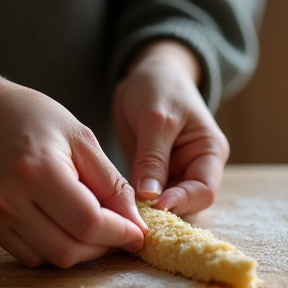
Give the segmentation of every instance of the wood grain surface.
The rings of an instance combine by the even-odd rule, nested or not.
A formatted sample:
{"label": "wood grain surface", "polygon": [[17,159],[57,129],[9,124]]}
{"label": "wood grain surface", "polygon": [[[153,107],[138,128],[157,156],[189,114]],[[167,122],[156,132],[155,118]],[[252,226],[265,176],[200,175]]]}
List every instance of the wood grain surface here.
{"label": "wood grain surface", "polygon": [[[260,277],[266,281],[261,287],[266,288],[288,288],[288,165],[271,165],[267,166],[247,165],[235,166],[229,165],[225,171],[221,188],[215,203],[211,208],[192,216],[186,217],[185,220],[204,228],[208,229],[218,237],[234,244],[248,255],[256,258],[259,264],[258,270]],[[26,269],[5,251],[0,249],[0,287],[64,287],[75,288],[124,287],[180,287],[203,288],[207,285],[154,269],[138,259],[124,252],[118,251],[94,261],[79,264],[70,269],[62,270],[52,266],[47,266],[36,269]]]}

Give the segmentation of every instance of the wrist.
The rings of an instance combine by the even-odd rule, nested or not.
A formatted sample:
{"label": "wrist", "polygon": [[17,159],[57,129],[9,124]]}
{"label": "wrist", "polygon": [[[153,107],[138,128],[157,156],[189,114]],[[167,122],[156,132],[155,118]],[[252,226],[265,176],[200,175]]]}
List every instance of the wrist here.
{"label": "wrist", "polygon": [[192,81],[198,86],[201,80],[201,67],[198,58],[192,49],[185,44],[179,41],[170,39],[162,39],[151,43],[147,45],[137,53],[133,60],[130,64],[128,68],[128,74],[132,73],[144,65],[164,64],[167,66],[173,67],[177,71],[181,70],[187,74],[188,74]]}

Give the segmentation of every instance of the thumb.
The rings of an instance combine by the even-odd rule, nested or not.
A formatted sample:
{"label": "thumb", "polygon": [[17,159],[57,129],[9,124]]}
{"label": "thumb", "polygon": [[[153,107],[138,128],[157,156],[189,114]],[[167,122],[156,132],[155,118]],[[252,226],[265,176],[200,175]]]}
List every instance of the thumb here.
{"label": "thumb", "polygon": [[74,142],[73,153],[74,163],[79,175],[80,181],[92,191],[102,206],[111,210],[135,223],[142,231],[146,231],[147,227],[140,215],[136,206],[135,199],[134,190],[107,157],[101,148],[92,131],[86,128],[82,132],[79,140]]}
{"label": "thumb", "polygon": [[137,147],[132,169],[131,181],[136,193],[136,198],[143,200],[153,200],[158,198],[166,185],[169,171],[169,163],[172,146],[175,138],[172,133],[163,127],[155,125],[156,126],[151,125],[147,122],[144,127],[138,128],[139,133],[137,139]]}

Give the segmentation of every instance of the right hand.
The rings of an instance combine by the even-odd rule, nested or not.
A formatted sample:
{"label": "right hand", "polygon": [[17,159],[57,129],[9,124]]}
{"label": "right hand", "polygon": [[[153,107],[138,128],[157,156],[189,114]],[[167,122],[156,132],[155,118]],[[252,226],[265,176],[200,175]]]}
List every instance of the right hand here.
{"label": "right hand", "polygon": [[92,132],[82,124],[64,107],[47,96],[39,92],[16,84],[0,78],[0,225],[0,246],[28,267],[36,267],[44,263],[49,262],[61,268],[67,268],[79,262],[92,260],[103,255],[112,247],[120,247],[129,251],[136,252],[142,248],[146,226],[139,214],[135,204],[134,191],[109,160],[104,153]]}
{"label": "right hand", "polygon": [[116,127],[123,149],[132,168],[131,182],[139,199],[144,200],[158,200],[154,207],[163,210],[167,209],[179,216],[194,213],[207,208],[212,204],[220,185],[223,170],[229,154],[229,143],[205,104],[197,86],[200,81],[200,64],[197,57],[190,48],[177,41],[171,40],[160,40],[147,44],[132,63],[126,77],[119,82],[114,95],[114,114]]}

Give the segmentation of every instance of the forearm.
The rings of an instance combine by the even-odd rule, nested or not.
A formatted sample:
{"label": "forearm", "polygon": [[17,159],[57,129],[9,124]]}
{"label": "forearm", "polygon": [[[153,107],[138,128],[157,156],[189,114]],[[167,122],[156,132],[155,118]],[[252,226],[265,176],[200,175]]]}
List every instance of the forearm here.
{"label": "forearm", "polygon": [[192,81],[198,86],[201,81],[201,68],[200,63],[197,56],[192,49],[185,44],[179,41],[170,39],[160,39],[150,43],[147,45],[137,53],[135,58],[133,59],[128,68],[128,74],[143,65],[147,65],[155,63],[164,64],[184,71],[190,76]]}
{"label": "forearm", "polygon": [[111,22],[113,52],[110,58],[109,87],[113,87],[123,76],[127,65],[135,53],[148,43],[155,43],[161,39],[170,39],[186,45],[195,52],[201,64],[201,82],[198,87],[204,100],[212,113],[216,113],[222,95],[234,93],[246,83],[256,66],[258,57],[258,45],[255,21],[257,7],[263,6],[264,0],[246,3],[232,0],[222,1],[192,1],[180,0],[176,2],[171,0],[156,1],[152,0],[138,1],[128,0],[124,1],[116,1],[111,5],[113,18]]}

